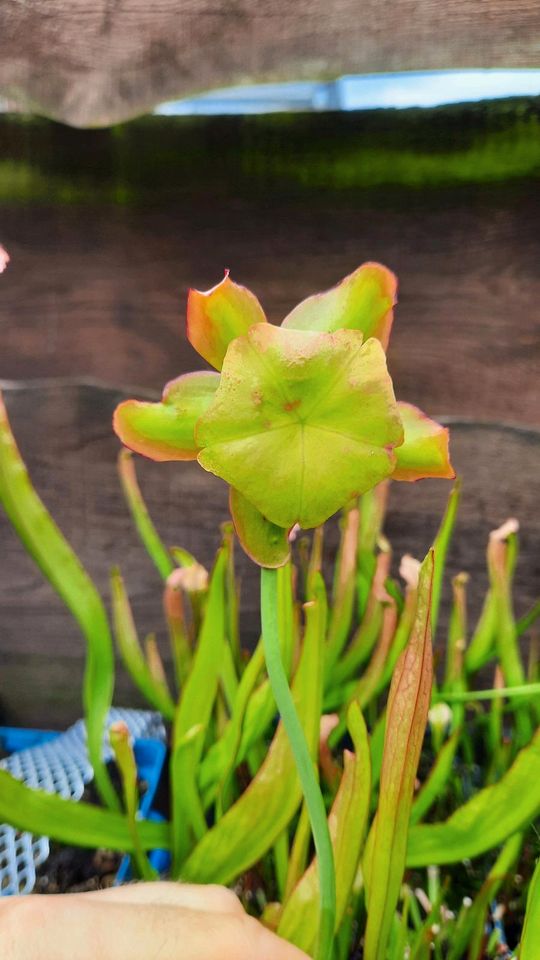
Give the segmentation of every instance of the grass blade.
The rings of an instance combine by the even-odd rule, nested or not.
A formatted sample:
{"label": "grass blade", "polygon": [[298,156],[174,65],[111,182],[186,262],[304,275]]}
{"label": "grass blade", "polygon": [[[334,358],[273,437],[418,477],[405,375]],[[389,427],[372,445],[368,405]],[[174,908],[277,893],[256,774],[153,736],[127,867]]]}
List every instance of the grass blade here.
{"label": "grass blade", "polygon": [[[343,776],[329,818],[329,827],[332,838],[336,870],[336,913],[335,932],[339,930],[347,905],[356,873],[368,818],[371,787],[369,743],[364,721],[358,705],[353,703],[348,712],[348,727],[353,741],[355,754],[345,751]],[[308,953],[312,952],[317,939],[317,928],[314,922],[319,898],[319,883],[316,858],[303,876],[285,905],[278,928],[280,935]]]}
{"label": "grass blade", "polygon": [[195,837],[206,829],[196,782],[197,769],[203,748],[204,739],[216,698],[226,642],[225,582],[227,561],[226,548],[220,548],[210,582],[208,599],[191,670],[180,699],[174,719],[172,748],[170,766],[172,823],[174,854],[173,872],[177,872],[179,865],[185,858]]}
{"label": "grass blade", "polygon": [[439,751],[433,766],[428,776],[414,800],[411,812],[410,821],[411,825],[418,823],[425,817],[435,802],[442,794],[445,786],[451,775],[454,761],[461,734],[461,729],[456,729],[442,746]]}
{"label": "grass blade", "polygon": [[134,461],[132,452],[124,447],[120,452],[118,458],[118,470],[122,488],[126,502],[141,540],[149,556],[153,562],[161,577],[165,580],[175,567],[171,555],[162,542],[150,517],[137,480]]}
{"label": "grass blade", "polygon": [[137,784],[137,767],[130,739],[129,729],[124,722],[119,721],[111,725],[109,732],[110,741],[122,782],[124,802],[128,824],[133,844],[133,859],[140,877],[145,880],[150,881],[157,878],[157,874],[150,865],[140,839],[137,815],[139,804],[139,798]]}
{"label": "grass blade", "polygon": [[510,835],[521,830],[540,813],[540,729],[529,745],[519,752],[513,764],[499,782],[483,789],[461,807],[445,823],[413,826],[410,831],[407,854],[407,866],[418,867],[434,864],[449,864],[480,855],[504,842]]}
{"label": "grass blade", "polygon": [[370,838],[366,883],[368,894],[368,915],[364,949],[364,960],[384,960],[386,953],[395,909],[398,902],[405,864],[410,813],[417,770],[429,709],[432,679],[432,657],[430,623],[431,600],[434,572],[434,555],[430,550],[421,568],[418,589],[417,614],[409,642],[396,667],[389,694],[379,802]]}
{"label": "grass blade", "polygon": [[442,588],[448,550],[454,529],[461,493],[461,482],[459,478],[454,485],[448,500],[446,509],[437,534],[433,543],[434,557],[433,585],[431,607],[431,627],[432,637],[436,638],[436,633]]}
{"label": "grass blade", "polygon": [[117,567],[111,571],[111,597],[114,632],[119,652],[125,667],[133,681],[151,705],[163,714],[166,719],[171,720],[174,715],[174,706],[165,677],[160,681],[153,673],[139,643],[131,608],[122,577]]}
{"label": "grass blade", "polygon": [[[320,922],[315,960],[330,960],[335,927],[336,903],[335,874],[332,846],[323,798],[313,766],[313,758],[294,704],[281,654],[279,619],[278,577],[275,570],[261,568],[261,616],[265,659],[270,682],[279,712],[290,742],[310,819],[315,846],[317,853],[320,896]],[[322,702],[322,683],[319,697]]]}
{"label": "grass blade", "polygon": [[540,858],[537,863],[529,889],[524,925],[519,951],[519,960],[537,960],[540,941]]}
{"label": "grass blade", "polygon": [[330,666],[338,659],[347,641],[353,620],[357,573],[358,538],[360,517],[359,507],[355,504],[344,511],[341,521],[341,536],[336,565],[335,575],[332,598],[332,607],[329,622],[327,641],[327,661]]}
{"label": "grass blade", "polygon": [[485,936],[485,928],[486,914],[490,903],[496,896],[500,888],[515,867],[516,862],[519,857],[523,843],[523,837],[522,833],[517,833],[507,840],[469,909],[464,914],[453,933],[448,960],[461,960],[468,948],[468,960],[482,960],[482,941]]}
{"label": "grass blade", "polygon": [[4,403],[0,394],[0,500],[10,521],[27,551],[75,618],[85,637],[87,650],[83,694],[89,756],[94,772],[96,786],[104,802],[112,809],[119,809],[119,801],[102,758],[102,746],[106,716],[111,704],[114,685],[114,658],[112,641],[107,615],[102,601],[94,585],[74,552],[53,520],[33,487],[11,431]]}
{"label": "grass blade", "polygon": [[[280,724],[261,767],[245,792],[198,844],[181,869],[182,880],[195,882],[228,884],[259,860],[271,847],[293,817],[301,802],[302,793],[287,735],[282,724]],[[320,612],[315,601],[310,608],[311,624],[306,629],[302,653],[292,686],[296,706],[313,758],[317,752],[321,706],[322,634],[319,622]],[[256,821],[257,829],[252,828]]]}
{"label": "grass blade", "polygon": [[[66,800],[58,795],[28,787],[0,768],[0,821],[9,823],[18,829],[40,835],[46,835],[62,843],[79,847],[112,849],[124,853],[134,853],[133,840],[126,817],[123,813],[104,809],[81,801]],[[169,823],[138,821],[138,833],[140,844],[144,850],[167,849],[170,843]]]}

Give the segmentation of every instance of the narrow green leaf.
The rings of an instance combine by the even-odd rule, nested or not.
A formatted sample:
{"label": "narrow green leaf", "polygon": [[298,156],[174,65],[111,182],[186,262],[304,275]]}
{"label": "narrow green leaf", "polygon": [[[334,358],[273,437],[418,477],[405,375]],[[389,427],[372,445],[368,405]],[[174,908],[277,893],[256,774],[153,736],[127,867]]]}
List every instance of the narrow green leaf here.
{"label": "narrow green leaf", "polygon": [[386,510],[389,488],[389,482],[385,480],[359,498],[360,522],[358,544],[358,567],[357,594],[359,619],[363,618],[366,606],[371,589],[376,562],[375,551],[382,533]]}
{"label": "narrow green leaf", "polygon": [[332,687],[341,685],[350,680],[357,678],[361,667],[370,657],[377,642],[382,625],[384,606],[380,597],[372,596],[369,603],[362,621],[341,658],[329,673],[328,682]]}
{"label": "narrow green leaf", "polygon": [[137,816],[139,804],[139,797],[137,785],[137,767],[130,739],[129,729],[123,721],[119,721],[111,725],[109,732],[110,743],[113,750],[117,766],[121,776],[125,809],[134,850],[133,858],[140,876],[145,880],[150,881],[156,879],[157,874],[150,864],[142,845],[139,833],[139,824]]}
{"label": "narrow green leaf", "polygon": [[388,344],[393,318],[393,307],[397,301],[397,278],[383,265],[371,261],[363,264],[333,287],[323,292],[310,296],[299,304],[287,315],[282,324],[285,328],[326,331],[330,332],[343,329],[361,330],[365,339],[372,337],[378,338],[386,350]]}
{"label": "narrow green leaf", "polygon": [[[236,753],[236,764],[243,762],[265,734],[270,726],[275,715],[275,703],[270,684],[266,678],[250,696],[245,706],[245,717],[241,726],[241,737]],[[290,562],[276,571],[279,583],[278,595],[280,626],[281,655],[288,676],[290,674],[296,640],[294,618],[294,603],[292,591],[292,569]],[[230,763],[230,735],[226,727],[220,739],[212,745],[202,760],[199,772],[199,788],[204,799],[205,809],[215,796],[217,785],[222,782]],[[229,723],[234,722],[232,717]],[[321,602],[323,597],[319,595]]]}
{"label": "narrow green leaf", "polygon": [[[465,669],[468,674],[474,673],[483,667],[496,653],[497,640],[500,628],[501,584],[504,592],[504,581],[510,587],[517,544],[516,538],[509,535],[509,530],[515,530],[515,524],[511,522],[510,527],[506,524],[491,533],[487,550],[487,565],[490,584],[477,625],[465,654]],[[517,624],[515,626],[516,636],[520,636]],[[503,625],[507,617],[503,609]],[[501,565],[505,566],[504,573],[501,569]]]}
{"label": "narrow green leaf", "polygon": [[408,643],[416,614],[417,598],[417,576],[415,581],[407,584],[404,607],[401,612],[385,667],[375,690],[375,695],[381,693],[386,687],[390,681],[399,657]]}
{"label": "narrow green leaf", "polygon": [[386,665],[393,647],[396,633],[396,609],[394,601],[388,598],[388,602],[383,603],[382,621],[380,634],[372,656],[365,671],[357,682],[354,696],[363,710],[372,701],[380,687],[381,680],[384,675]]}
{"label": "narrow green leaf", "polygon": [[266,322],[265,314],[256,296],[245,287],[235,283],[226,270],[224,279],[208,291],[189,290],[187,312],[187,333],[188,339],[197,352],[211,365],[220,371],[229,344],[236,338],[245,334],[252,325]]}
{"label": "narrow green leaf", "polygon": [[540,729],[529,745],[519,752],[513,764],[499,782],[480,791],[443,823],[415,826],[410,829],[407,856],[407,866],[418,867],[433,864],[447,864],[478,856],[502,843],[512,834],[522,829],[540,813]]}
{"label": "narrow green leaf", "polygon": [[[0,821],[9,823],[21,831],[28,831],[37,835],[46,835],[59,842],[78,847],[106,848],[126,853],[134,853],[133,840],[126,817],[123,813],[110,811],[82,801],[75,802],[47,792],[28,787],[0,768]],[[138,837],[144,850],[169,849],[170,839],[169,824],[140,820],[138,824]]]}
{"label": "narrow green leaf", "polygon": [[444,689],[453,689],[462,685],[463,679],[463,667],[467,636],[467,605],[466,588],[469,577],[467,573],[460,573],[452,579],[453,597],[453,603],[450,618],[446,656],[446,665],[444,685]]}
{"label": "narrow green leaf", "polygon": [[203,621],[190,673],[182,693],[174,718],[172,750],[170,763],[172,824],[174,859],[173,870],[177,870],[180,862],[184,859],[193,843],[193,835],[197,836],[204,827],[204,818],[196,784],[196,776],[204,742],[204,735],[191,736],[193,731],[206,732],[216,697],[223,660],[226,636],[225,603],[225,581],[227,565],[226,550],[222,547],[218,553],[209,588],[209,594]]}
{"label": "narrow green leaf", "polygon": [[430,623],[430,612],[434,570],[434,557],[432,549],[424,561],[420,572],[416,618],[408,645],[397,664],[390,688],[378,808],[370,839],[371,856],[366,875],[366,884],[368,896],[368,915],[364,951],[364,960],[384,960],[386,953],[394,912],[398,901],[405,865],[409,819],[417,770],[429,709],[432,678],[432,657]]}
{"label": "narrow green leaf", "polygon": [[192,660],[193,624],[188,624],[186,614],[184,591],[178,580],[176,569],[167,579],[163,594],[163,608],[168,630],[170,647],[172,654],[177,689],[182,688],[189,674]]}
{"label": "narrow green leaf", "polygon": [[[348,713],[348,726],[353,742],[355,754],[345,751],[342,780],[328,819],[333,846],[336,872],[336,899],[337,903],[335,931],[339,930],[347,905],[356,873],[368,818],[371,786],[369,744],[366,727],[359,706],[353,702]],[[318,930],[315,922],[319,897],[319,881],[316,857],[286,902],[278,928],[280,935],[308,953],[312,953],[317,939]]]}
{"label": "narrow green leaf", "polygon": [[171,546],[170,551],[171,555],[178,566],[182,568],[188,568],[198,563],[197,562],[196,557],[184,548],[176,546]]}
{"label": "narrow green leaf", "polygon": [[[282,724],[280,724],[262,766],[245,792],[198,844],[180,870],[181,876],[184,881],[227,884],[258,861],[270,848],[290,821],[300,804],[302,793],[288,739]],[[322,667],[322,646],[319,619],[320,613],[314,601],[310,609],[301,658],[293,683],[293,694],[300,719],[314,758],[318,742],[321,701],[320,678]],[[252,829],[255,822],[258,829]]]}
{"label": "narrow green leaf", "polygon": [[133,681],[153,707],[162,713],[170,721],[174,715],[174,705],[165,678],[159,681],[153,674],[141,648],[124,582],[119,570],[115,567],[111,573],[111,598],[113,622],[115,637],[122,660]]}
{"label": "narrow green leaf", "polygon": [[94,771],[96,787],[105,803],[113,809],[119,809],[119,802],[102,759],[102,743],[106,716],[111,704],[114,685],[114,658],[112,641],[106,611],[97,590],[74,552],[49,514],[33,487],[11,431],[4,403],[0,394],[0,501],[25,548],[75,618],[85,636],[87,653],[83,692],[89,756]]}
{"label": "narrow green leaf", "polygon": [[251,656],[240,681],[231,718],[220,739],[223,766],[219,772],[219,779],[215,783],[215,790],[203,797],[205,808],[214,797],[216,793],[223,790],[238,761],[238,755],[246,711],[256,685],[264,668],[264,653],[261,641]]}
{"label": "narrow green leaf", "polygon": [[304,873],[306,869],[308,859],[311,840],[311,828],[308,811],[304,800],[302,805],[290,851],[287,876],[283,899],[284,903],[288,900],[297,884]]}
{"label": "narrow green leaf", "polygon": [[519,949],[519,960],[537,960],[538,956],[538,947],[540,943],[540,858],[537,863],[529,889],[525,918],[521,942]]}
{"label": "narrow green leaf", "polygon": [[138,483],[132,451],[125,448],[120,451],[118,458],[118,470],[125,499],[141,540],[149,556],[153,562],[161,577],[165,580],[175,567],[170,554],[164,545],[150,517]]}
{"label": "narrow green leaf", "polygon": [[[334,859],[325,806],[309,743],[305,735],[301,720],[298,714],[281,655],[279,620],[279,582],[276,571],[262,568],[261,573],[261,621],[266,665],[269,679],[275,699],[291,748],[309,816],[318,864],[319,890],[318,933],[315,960],[330,960],[333,949],[336,909],[336,889]],[[326,630],[326,596],[324,592],[324,616],[320,630],[320,642],[322,647]],[[319,694],[319,715],[322,707],[322,680],[321,676]],[[306,605],[306,612],[313,603],[319,612],[321,605],[314,600]]]}
{"label": "narrow green leaf", "polygon": [[331,665],[338,659],[348,639],[352,625],[357,571],[358,539],[360,519],[359,509],[356,502],[344,511],[341,520],[341,536],[335,570],[331,609],[326,647],[327,664]]}
{"label": "narrow green leaf", "polygon": [[386,726],[387,713],[385,709],[377,719],[370,736],[370,751],[372,775],[372,789],[374,790],[379,785],[382,767]]}
{"label": "narrow green leaf", "polygon": [[[495,638],[497,653],[507,687],[524,685],[526,679],[520,652],[512,605],[512,594],[511,585],[513,564],[512,557],[517,545],[515,530],[518,526],[509,521],[491,534],[488,549],[488,563],[491,584],[494,594],[497,617],[497,628]],[[528,706],[518,700],[514,702],[515,708],[515,719],[518,736],[518,744],[522,746],[529,741],[532,734],[532,722]]]}
{"label": "narrow green leaf", "polygon": [[457,728],[442,746],[437,755],[433,766],[428,776],[414,800],[411,811],[410,821],[411,825],[418,823],[424,818],[435,802],[442,794],[452,772],[454,759],[461,735],[461,730]]}
{"label": "narrow green leaf", "polygon": [[448,960],[462,960],[468,947],[468,960],[482,960],[482,941],[485,934],[486,915],[489,905],[493,901],[502,885],[515,867],[523,844],[523,837],[522,833],[516,833],[507,840],[469,909],[460,917],[452,934],[449,950]]}
{"label": "narrow green leaf", "polygon": [[467,674],[475,673],[485,665],[495,654],[495,639],[498,622],[497,603],[494,591],[491,587],[486,594],[478,621],[465,654],[465,669]]}
{"label": "narrow green leaf", "polygon": [[436,632],[447,554],[454,528],[461,494],[461,481],[458,477],[449,496],[445,513],[433,544],[434,559],[433,589],[431,607],[431,626],[432,636],[436,638]]}
{"label": "narrow green leaf", "polygon": [[516,631],[518,636],[522,636],[535,622],[540,616],[540,599],[533,606],[530,610],[517,621],[516,626]]}

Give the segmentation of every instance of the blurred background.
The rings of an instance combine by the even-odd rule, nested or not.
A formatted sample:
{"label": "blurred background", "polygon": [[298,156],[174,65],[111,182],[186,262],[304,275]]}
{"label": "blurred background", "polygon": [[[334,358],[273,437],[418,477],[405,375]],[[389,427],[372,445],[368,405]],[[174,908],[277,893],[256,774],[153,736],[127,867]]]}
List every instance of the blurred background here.
{"label": "blurred background", "polygon": [[[484,552],[489,530],[513,514],[521,520],[521,557],[515,581],[521,614],[540,593],[540,407],[538,385],[540,369],[540,10],[534,0],[452,0],[442,7],[429,1],[304,0],[291,5],[275,0],[260,8],[253,0],[141,3],[7,1],[0,11],[0,240],[12,258],[0,285],[0,378],[12,424],[33,480],[60,525],[107,596],[109,567],[122,565],[141,632],[161,627],[159,583],[132,530],[116,477],[117,444],[109,422],[118,398],[157,396],[166,380],[202,364],[186,340],[184,322],[188,286],[206,289],[221,279],[224,268],[258,295],[270,320],[278,323],[301,298],[335,283],[365,260],[380,260],[398,274],[400,291],[389,361],[397,395],[452,423],[453,459],[463,479],[463,500],[450,571],[469,570],[472,618],[485,585]],[[62,725],[78,716],[83,650],[77,631],[0,516],[0,715],[3,720]],[[193,465],[139,463],[140,481],[159,530],[169,543],[184,546],[210,566],[227,512],[223,485]],[[436,530],[450,484],[393,485],[388,526],[397,561],[404,551],[423,556]],[[239,557],[243,580],[243,623],[247,643],[258,631],[255,572]],[[125,677],[120,677],[117,702],[137,702]],[[329,556],[335,548],[335,529],[328,534]]]}

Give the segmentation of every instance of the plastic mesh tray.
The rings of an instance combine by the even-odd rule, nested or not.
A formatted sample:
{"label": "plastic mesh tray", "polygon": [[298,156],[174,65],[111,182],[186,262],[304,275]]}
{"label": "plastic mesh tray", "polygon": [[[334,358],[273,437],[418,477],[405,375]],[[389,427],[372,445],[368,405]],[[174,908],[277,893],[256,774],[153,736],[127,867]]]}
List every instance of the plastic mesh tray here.
{"label": "plastic mesh tray", "polygon": [[[11,755],[0,761],[0,766],[31,787],[47,791],[75,801],[81,799],[86,786],[93,778],[93,771],[88,758],[84,721],[80,720],[64,733],[34,730],[0,727],[0,739],[3,749]],[[107,726],[118,721],[125,722],[134,741],[134,750],[140,778],[146,782],[147,788],[141,801],[140,810],[142,817],[151,816],[151,811],[166,753],[164,728],[161,716],[154,712],[113,708],[108,713]],[[0,896],[31,893],[36,883],[36,869],[48,859],[50,847],[49,839],[18,830],[8,824],[1,824],[0,829]],[[108,761],[114,756],[106,735],[103,744],[103,760]],[[122,863],[118,877],[124,879],[129,874],[129,856]],[[158,870],[163,857],[158,852]]]}

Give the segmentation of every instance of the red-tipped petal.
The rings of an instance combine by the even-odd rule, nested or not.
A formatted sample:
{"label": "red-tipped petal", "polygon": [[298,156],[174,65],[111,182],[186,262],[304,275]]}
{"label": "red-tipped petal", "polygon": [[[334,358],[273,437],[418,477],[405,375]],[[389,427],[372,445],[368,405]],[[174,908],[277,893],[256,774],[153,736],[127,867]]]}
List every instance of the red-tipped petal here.
{"label": "red-tipped petal", "polygon": [[393,308],[397,301],[397,280],[394,274],[381,264],[368,262],[364,264],[332,288],[322,293],[311,296],[299,304],[284,320],[282,326],[295,329],[333,332],[339,329],[350,329],[362,331],[365,340],[372,337],[379,339],[386,351],[391,330],[393,318]]}
{"label": "red-tipped petal", "polygon": [[427,416],[418,408],[409,403],[399,402],[398,407],[404,428],[404,443],[393,450],[396,456],[396,466],[392,479],[412,482],[424,478],[436,478],[455,479],[455,473],[449,457],[449,430]]}
{"label": "red-tipped petal", "polygon": [[219,383],[219,374],[202,371],[181,376],[165,386],[161,403],[155,403],[130,400],[121,403],[115,410],[113,421],[114,430],[124,445],[136,452],[156,461],[183,460],[195,460],[199,450],[195,438],[195,424],[212,400]]}
{"label": "red-tipped petal", "polygon": [[226,271],[224,279],[211,289],[205,292],[191,289],[188,296],[187,317],[187,333],[190,343],[204,359],[219,371],[222,366],[229,342],[246,333],[252,325],[267,321],[264,312],[256,296],[246,288],[233,282]]}

